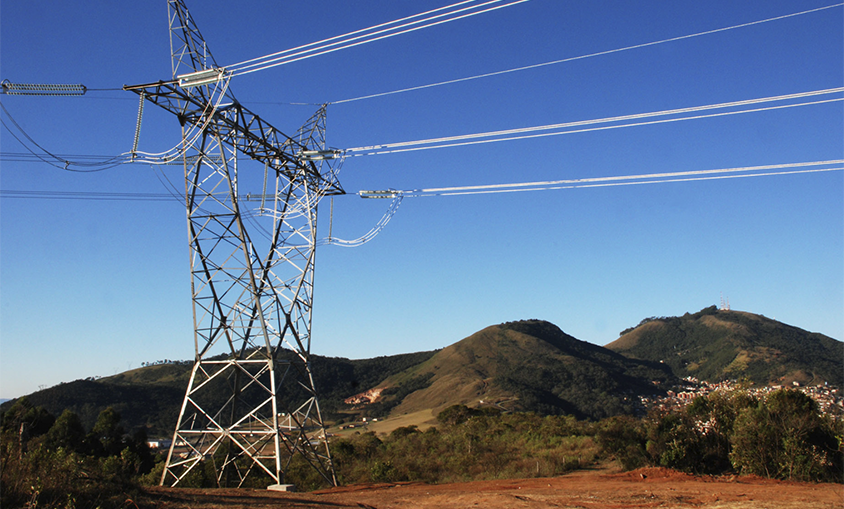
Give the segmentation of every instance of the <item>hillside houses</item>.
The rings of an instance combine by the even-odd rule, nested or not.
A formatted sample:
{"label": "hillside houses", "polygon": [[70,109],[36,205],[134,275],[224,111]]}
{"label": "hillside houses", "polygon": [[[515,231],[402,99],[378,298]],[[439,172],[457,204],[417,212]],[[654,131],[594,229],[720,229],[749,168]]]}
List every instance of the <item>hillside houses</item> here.
{"label": "hillside houses", "polygon": [[821,386],[803,386],[796,382],[788,386],[776,385],[761,387],[747,387],[743,384],[736,381],[725,381],[716,383],[704,381],[700,381],[693,377],[685,377],[683,385],[667,392],[666,396],[661,398],[645,397],[640,398],[642,404],[647,408],[656,408],[662,410],[669,410],[681,408],[690,403],[698,396],[706,396],[717,391],[727,391],[744,390],[750,395],[761,399],[772,392],[783,389],[799,390],[810,397],[818,403],[819,408],[823,413],[840,416],[844,415],[844,395],[841,390],[827,385]]}

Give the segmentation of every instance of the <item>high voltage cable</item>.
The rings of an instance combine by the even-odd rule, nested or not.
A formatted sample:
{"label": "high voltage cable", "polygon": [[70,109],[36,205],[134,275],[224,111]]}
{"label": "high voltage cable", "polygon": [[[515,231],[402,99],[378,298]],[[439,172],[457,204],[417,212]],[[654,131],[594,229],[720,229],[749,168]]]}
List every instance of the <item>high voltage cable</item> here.
{"label": "high voltage cable", "polygon": [[359,30],[300,46],[264,56],[255,58],[228,66],[228,68],[233,70],[240,69],[245,69],[257,65],[268,62],[272,59],[288,53],[323,44],[366,32],[409,20],[418,17],[430,14],[475,1],[476,0],[465,0],[454,4],[403,18],[364,29]]}
{"label": "high voltage cable", "polygon": [[173,201],[173,197],[169,194],[158,193],[102,192],[80,191],[81,192],[61,191],[34,191],[12,190],[0,190],[0,197],[6,198],[40,199],[61,200],[114,201]]}
{"label": "high voltage cable", "polygon": [[[69,171],[91,172],[100,171],[114,167],[122,163],[120,156],[115,157],[111,157],[95,163],[76,163],[47,151],[32,138],[23,129],[14,119],[2,103],[0,101],[0,108],[19,132],[32,144],[42,151],[43,155],[37,153],[24,143],[12,130],[0,116],[0,124],[25,148],[35,157],[46,163],[61,169]],[[82,170],[70,169],[71,164],[91,169]]]}
{"label": "high voltage cable", "polygon": [[514,68],[471,76],[411,87],[330,102],[332,104],[339,104],[374,98],[462,82],[554,65],[641,48],[698,37],[755,25],[784,19],[816,12],[844,5],[844,2],[831,5],[789,14],[701,32],[618,48],[593,53]]}
{"label": "high voltage cable", "polygon": [[[346,149],[346,155],[372,155],[504,141],[652,124],[695,119],[824,103],[843,100],[836,99],[722,113],[585,129],[521,136],[512,135],[576,126],[682,113],[831,93],[844,90],[839,88],[806,93],[690,108],[608,118],[448,137]],[[481,4],[453,10],[477,0],[466,0],[451,5],[378,25],[236,64],[227,70],[227,77],[265,68],[246,69],[273,62],[270,67],[385,38],[521,3],[529,0],[516,0],[506,4],[492,7],[487,6],[506,0],[490,0]],[[707,31],[595,53],[480,75],[334,102],[335,104],[502,74],[639,48],[745,27],[820,11],[844,5],[839,3],[832,5]],[[32,157],[54,166],[69,170],[70,165],[93,167],[113,167],[126,161],[119,156],[88,163],[72,162],[50,153],[33,140],[14,120],[3,107],[10,120],[27,139],[42,151],[44,155],[38,154],[23,143],[3,121],[3,126],[32,153]],[[325,48],[358,40],[429,21],[431,23],[321,52]],[[428,18],[377,31],[366,35],[357,35],[424,16]],[[480,7],[488,8],[454,17],[453,15]],[[20,160],[6,158],[0,153],[0,160]],[[475,141],[460,143],[450,143],[471,139]],[[429,16],[451,8],[449,12]],[[300,56],[314,51],[318,52],[305,56]],[[447,16],[451,18],[432,21]],[[164,162],[147,160],[156,164]]]}
{"label": "high voltage cable", "polygon": [[[639,122],[617,123],[629,120],[635,120],[760,104],[833,94],[844,92],[844,87],[834,88],[784,95],[643,113],[529,127],[411,141],[350,148],[343,151],[343,157],[385,154],[488,143],[622,128],[757,112],[842,101],[844,97],[789,104],[688,116],[683,116]],[[120,164],[130,161],[115,157],[87,163],[71,162],[63,157],[46,151],[24,132],[0,102],[0,106],[16,127],[37,147],[55,161],[61,162],[66,170],[70,164],[93,167]],[[24,161],[37,159],[57,167],[61,166],[32,150],[10,130],[4,121],[3,126],[31,152],[31,156],[19,153],[0,153],[0,160]],[[135,161],[156,164],[165,164],[177,158],[158,157]],[[573,127],[593,126],[597,124],[610,124],[578,129],[569,129]],[[99,156],[80,156],[94,159]],[[554,131],[541,133],[538,131]],[[568,129],[560,131],[555,129]]]}
{"label": "high voltage cable", "polygon": [[[480,4],[461,7],[478,0],[466,0],[451,5],[346,34],[245,61],[225,68],[228,75],[235,76],[258,71],[345,49],[450,22],[526,2],[527,0],[490,0]],[[404,23],[410,19],[433,14],[423,19]],[[447,9],[454,9],[449,12],[434,14]],[[502,5],[494,5],[503,1],[510,1]],[[384,28],[398,23],[402,23],[396,26]]]}
{"label": "high voltage cable", "polygon": [[[43,161],[41,158],[34,154],[27,152],[0,152],[0,161],[19,162],[39,162]],[[100,155],[72,154],[54,154],[54,156],[65,160],[72,159],[78,161],[85,160],[102,164],[113,158],[113,156]]]}
{"label": "high voltage cable", "polygon": [[412,191],[396,193],[406,197],[453,196],[460,195],[493,194],[518,192],[541,191],[588,188],[640,185],[685,182],[745,178],[816,173],[836,171],[844,171],[844,166],[840,167],[797,170],[767,172],[761,173],[717,175],[650,180],[644,181],[622,181],[575,184],[560,184],[553,186],[547,186],[505,189],[495,189],[468,191],[454,191],[424,194],[416,194]]}
{"label": "high voltage cable", "polygon": [[[502,193],[632,185],[695,181],[718,179],[756,177],[840,171],[844,171],[844,159],[715,169],[614,176],[498,184],[447,187],[406,190],[372,191],[361,191],[355,194],[364,197],[423,197]],[[166,193],[130,193],[77,191],[42,191],[0,190],[0,197],[7,198],[42,199],[116,200],[123,201],[173,201],[173,195]],[[258,196],[247,194],[239,196],[241,201],[258,201]]]}
{"label": "high voltage cable", "polygon": [[[514,183],[432,188],[391,192],[408,197],[435,196],[514,192],[619,185],[644,184],[693,180],[705,180],[717,178],[733,178],[833,171],[841,171],[844,167],[818,168],[818,167],[844,164],[844,159],[818,161],[728,168],[708,170],[699,170],[604,177]],[[369,191],[360,191],[360,195],[366,197]],[[815,167],[810,169],[793,169]]]}
{"label": "high voltage cable", "polygon": [[[27,161],[37,160],[63,170],[75,172],[95,172],[110,169],[122,164],[133,163],[145,163],[153,165],[160,165],[179,164],[186,151],[196,140],[213,119],[214,115],[222,100],[226,97],[226,93],[230,79],[226,78],[214,85],[215,89],[211,96],[217,96],[216,100],[209,99],[201,116],[205,119],[203,124],[192,124],[188,131],[183,134],[183,141],[167,151],[158,153],[149,153],[136,150],[98,160],[98,156],[80,156],[81,159],[89,159],[89,162],[75,161],[52,153],[44,148],[31,137],[14,119],[4,105],[0,101],[0,108],[11,123],[22,136],[41,151],[40,153],[33,149],[11,129],[4,119],[0,116],[0,124],[31,154],[10,153],[10,158],[0,151],[0,160]],[[82,167],[88,169],[78,169],[74,167]]]}
{"label": "high voltage cable", "polygon": [[345,150],[347,156],[377,155],[496,142],[585,132],[638,126],[756,112],[841,101],[844,97],[815,101],[731,111],[638,122],[536,134],[529,134],[543,131],[599,124],[610,124],[616,122],[682,114],[789,100],[844,92],[844,87],[776,96],[659,111],[530,127],[410,141],[349,148]]}

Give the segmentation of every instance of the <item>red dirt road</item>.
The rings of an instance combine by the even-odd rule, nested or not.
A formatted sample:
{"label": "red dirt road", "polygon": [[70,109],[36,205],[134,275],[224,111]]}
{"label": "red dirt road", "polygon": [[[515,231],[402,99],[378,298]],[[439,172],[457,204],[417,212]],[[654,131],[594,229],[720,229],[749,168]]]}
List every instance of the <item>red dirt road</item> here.
{"label": "red dirt road", "polygon": [[157,507],[168,509],[183,508],[200,509],[329,508],[483,508],[494,509],[555,507],[592,509],[645,508],[791,509],[844,508],[844,485],[773,481],[754,477],[695,477],[665,469],[651,468],[624,473],[578,472],[561,477],[430,485],[419,483],[404,483],[349,486],[309,493],[289,493],[254,490],[217,489],[213,490],[151,488],[147,491]]}

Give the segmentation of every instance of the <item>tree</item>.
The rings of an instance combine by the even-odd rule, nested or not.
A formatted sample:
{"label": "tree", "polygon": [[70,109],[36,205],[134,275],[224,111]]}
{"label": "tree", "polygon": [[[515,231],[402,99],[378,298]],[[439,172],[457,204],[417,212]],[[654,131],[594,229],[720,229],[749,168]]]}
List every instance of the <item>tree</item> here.
{"label": "tree", "polygon": [[121,415],[111,407],[106,407],[99,415],[88,437],[89,442],[95,447],[97,447],[99,455],[110,456],[120,454],[124,447],[123,440],[124,431],[120,423]]}
{"label": "tree", "polygon": [[603,452],[619,460],[623,467],[628,470],[634,469],[648,464],[648,458],[646,450],[646,434],[641,421],[629,416],[615,416],[601,422],[601,426],[597,434],[597,440]]}
{"label": "tree", "polygon": [[449,407],[438,413],[436,417],[439,422],[445,425],[449,425],[453,426],[461,424],[476,416],[483,415],[482,411],[458,404]]}
{"label": "tree", "polygon": [[652,463],[679,470],[699,473],[706,466],[703,460],[705,455],[705,448],[702,439],[703,435],[697,427],[694,419],[687,412],[667,413],[658,417],[652,421],[648,427],[646,449]]}
{"label": "tree", "polygon": [[704,473],[715,474],[731,470],[730,454],[732,449],[731,440],[736,419],[738,415],[743,409],[752,407],[758,404],[758,400],[749,395],[744,391],[717,391],[705,397],[701,396],[696,398],[692,402],[685,410],[685,414],[695,422],[698,435],[698,450],[701,456],[699,462],[691,471],[698,473]]}
{"label": "tree", "polygon": [[840,447],[840,436],[836,435],[832,422],[820,414],[816,403],[808,396],[798,391],[781,390],[772,393],[756,406],[742,410],[735,421],[730,458],[734,467],[743,473],[757,474],[772,478],[803,480],[839,480],[844,467]]}
{"label": "tree", "polygon": [[60,447],[82,453],[85,449],[85,431],[78,415],[69,410],[65,410],[55,422],[46,435],[48,447],[55,448]]}
{"label": "tree", "polygon": [[26,397],[23,397],[18,399],[12,407],[2,415],[2,431],[6,432],[10,431],[18,433],[21,428],[21,424],[24,424],[28,434],[33,437],[42,435],[47,432],[55,421],[55,417],[41,406],[33,407]]}

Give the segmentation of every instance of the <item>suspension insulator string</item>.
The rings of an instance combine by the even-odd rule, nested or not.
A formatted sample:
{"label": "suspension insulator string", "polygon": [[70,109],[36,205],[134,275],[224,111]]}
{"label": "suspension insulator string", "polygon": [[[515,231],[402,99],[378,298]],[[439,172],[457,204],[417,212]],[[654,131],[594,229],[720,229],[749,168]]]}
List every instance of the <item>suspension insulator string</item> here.
{"label": "suspension insulator string", "polygon": [[333,199],[333,195],[330,199],[330,211],[329,224],[328,243],[331,243],[332,239],[333,221],[334,197]]}
{"label": "suspension insulator string", "polygon": [[7,80],[3,80],[0,84],[0,88],[4,94],[15,95],[35,95],[58,96],[80,96],[86,94],[87,88],[81,84],[41,84],[19,83],[12,83]]}
{"label": "suspension insulator string", "polygon": [[141,91],[139,95],[140,99],[138,114],[137,119],[136,128],[131,154],[131,160],[134,161],[138,145],[144,107],[145,99],[145,91]]}
{"label": "suspension insulator string", "polygon": [[263,186],[262,191],[261,206],[260,210],[264,211],[265,205],[266,191],[267,187],[268,169],[269,161],[265,161],[265,166]]}

